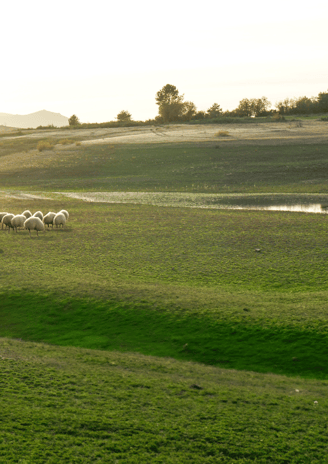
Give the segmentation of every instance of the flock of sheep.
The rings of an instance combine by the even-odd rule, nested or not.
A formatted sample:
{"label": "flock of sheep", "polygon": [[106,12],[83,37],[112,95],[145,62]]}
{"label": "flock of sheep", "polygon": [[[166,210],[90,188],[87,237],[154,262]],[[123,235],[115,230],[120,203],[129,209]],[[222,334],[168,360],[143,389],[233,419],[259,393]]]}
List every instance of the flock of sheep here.
{"label": "flock of sheep", "polygon": [[50,224],[57,227],[64,226],[69,218],[69,214],[66,210],[62,210],[58,213],[50,212],[43,216],[42,212],[38,211],[33,214],[28,210],[25,210],[22,214],[16,215],[5,212],[0,212],[0,218],[2,229],[5,225],[5,229],[8,228],[8,234],[11,228],[17,231],[18,228],[23,228],[28,229],[31,237],[31,230],[36,230],[38,236],[38,231],[45,231],[45,225],[47,225],[49,229]]}

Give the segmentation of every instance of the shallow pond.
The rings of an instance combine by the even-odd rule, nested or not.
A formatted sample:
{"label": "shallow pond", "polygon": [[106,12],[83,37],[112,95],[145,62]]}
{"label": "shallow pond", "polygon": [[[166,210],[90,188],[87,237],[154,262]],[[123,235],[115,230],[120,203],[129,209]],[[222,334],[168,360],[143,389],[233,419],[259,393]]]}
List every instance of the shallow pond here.
{"label": "shallow pond", "polygon": [[267,210],[272,211],[283,211],[326,214],[328,213],[328,195],[323,194],[319,195],[315,194],[250,194],[246,195],[240,194],[215,194],[195,193],[173,192],[76,192],[72,193],[66,192],[55,192],[59,194],[89,202],[120,203],[145,204],[157,206],[185,207],[196,208],[225,209]]}

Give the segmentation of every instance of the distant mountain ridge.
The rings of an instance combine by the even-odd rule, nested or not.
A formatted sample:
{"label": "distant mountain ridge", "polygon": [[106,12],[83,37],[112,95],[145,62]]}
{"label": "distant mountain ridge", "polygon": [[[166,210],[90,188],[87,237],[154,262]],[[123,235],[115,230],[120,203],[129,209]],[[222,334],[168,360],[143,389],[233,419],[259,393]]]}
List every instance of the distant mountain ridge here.
{"label": "distant mountain ridge", "polygon": [[36,128],[39,126],[44,126],[53,125],[57,127],[68,126],[68,118],[58,113],[51,112],[46,110],[42,110],[37,112],[25,115],[16,115],[5,113],[0,113],[0,125],[18,128]]}

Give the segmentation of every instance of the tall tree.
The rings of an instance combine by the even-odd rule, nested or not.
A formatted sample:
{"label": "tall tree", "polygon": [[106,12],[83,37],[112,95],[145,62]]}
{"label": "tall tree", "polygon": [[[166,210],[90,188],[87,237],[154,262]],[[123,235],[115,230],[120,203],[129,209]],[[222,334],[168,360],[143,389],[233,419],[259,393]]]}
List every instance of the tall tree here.
{"label": "tall tree", "polygon": [[185,95],[179,95],[179,91],[175,86],[170,84],[166,84],[163,88],[156,93],[156,103],[159,107],[159,114],[163,119],[164,122],[178,121],[182,117],[184,110],[185,105],[183,101]]}
{"label": "tall tree", "polygon": [[271,103],[268,99],[268,98],[264,96],[261,98],[252,100],[252,105],[253,115],[257,117],[262,115],[266,113],[269,109],[271,107]]}
{"label": "tall tree", "polygon": [[197,112],[197,109],[194,103],[189,101],[185,102],[184,101],[182,115],[183,120],[188,121],[190,121],[194,116]]}
{"label": "tall tree", "polygon": [[318,106],[319,111],[326,112],[328,112],[328,90],[325,94],[324,92],[319,93],[319,94],[317,98]]}
{"label": "tall tree", "polygon": [[253,109],[253,104],[251,100],[246,98],[240,101],[238,106],[236,109],[238,116],[244,117],[248,117],[252,116],[254,110]]}
{"label": "tall tree", "polygon": [[259,116],[267,111],[271,105],[267,97],[263,97],[258,99],[249,99],[245,98],[239,102],[239,106],[237,107],[236,112],[239,116],[246,117],[250,117]]}
{"label": "tall tree", "polygon": [[74,114],[69,118],[68,123],[69,121],[69,126],[73,127],[76,126],[80,125],[80,122],[78,117]]}
{"label": "tall tree", "polygon": [[207,110],[206,115],[207,117],[212,119],[215,118],[216,118],[223,114],[221,113],[223,112],[221,106],[216,103],[215,103]]}

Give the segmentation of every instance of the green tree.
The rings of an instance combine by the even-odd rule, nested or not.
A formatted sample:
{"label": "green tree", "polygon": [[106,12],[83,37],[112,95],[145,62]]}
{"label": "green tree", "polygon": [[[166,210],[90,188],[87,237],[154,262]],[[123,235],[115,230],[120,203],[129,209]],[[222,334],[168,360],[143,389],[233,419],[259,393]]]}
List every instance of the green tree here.
{"label": "green tree", "polygon": [[80,121],[78,117],[74,114],[69,118],[68,123],[69,121],[69,126],[73,127],[76,126],[80,125]]}
{"label": "green tree", "polygon": [[185,105],[183,101],[185,95],[179,95],[179,91],[174,85],[166,84],[163,88],[156,93],[156,103],[159,107],[159,116],[161,116],[164,122],[176,121],[183,116]]}
{"label": "green tree", "polygon": [[259,116],[267,112],[271,105],[267,97],[263,97],[258,99],[249,99],[245,98],[239,102],[239,106],[237,107],[236,112],[238,116],[246,117],[250,117]]}
{"label": "green tree", "polygon": [[122,110],[116,117],[119,122],[128,122],[132,120],[132,116],[128,111]]}
{"label": "green tree", "polygon": [[236,108],[236,112],[238,116],[245,117],[249,117],[253,115],[254,110],[252,101],[249,99],[246,98],[242,100],[239,103],[238,107]]}
{"label": "green tree", "polygon": [[262,98],[256,99],[251,100],[252,104],[253,115],[256,117],[266,114],[271,106],[271,102],[269,101],[267,97],[263,96]]}
{"label": "green tree", "polygon": [[211,119],[216,118],[222,115],[222,108],[216,103],[215,103],[207,110],[206,115],[207,117]]}
{"label": "green tree", "polygon": [[317,98],[318,107],[319,111],[326,112],[328,112],[328,90],[326,93],[320,92]]}
{"label": "green tree", "polygon": [[182,115],[182,119],[186,121],[190,121],[194,116],[197,112],[197,109],[194,103],[189,101],[185,102],[184,102],[183,106]]}
{"label": "green tree", "polygon": [[276,105],[275,105],[280,115],[281,114],[287,114],[290,112],[291,106],[291,100],[287,98],[285,100],[277,102]]}
{"label": "green tree", "polygon": [[304,96],[305,97],[299,97],[295,102],[295,112],[298,114],[310,114],[314,112],[315,108],[315,103],[314,99],[309,98]]}

